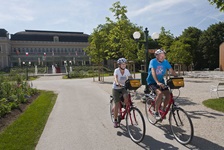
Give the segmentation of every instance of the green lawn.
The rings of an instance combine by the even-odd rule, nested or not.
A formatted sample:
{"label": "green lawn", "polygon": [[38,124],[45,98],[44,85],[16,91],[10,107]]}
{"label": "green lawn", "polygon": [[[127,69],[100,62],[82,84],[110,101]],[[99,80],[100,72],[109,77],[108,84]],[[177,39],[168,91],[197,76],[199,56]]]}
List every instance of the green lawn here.
{"label": "green lawn", "polygon": [[40,96],[29,106],[28,107],[24,113],[20,115],[18,119],[16,120],[3,131],[0,134],[0,150],[34,150],[36,146],[44,128],[50,113],[55,103],[57,96],[55,93],[48,91],[41,91]]}
{"label": "green lawn", "polygon": [[224,98],[220,98],[216,99],[210,99],[203,101],[203,103],[205,106],[218,111],[224,112]]}

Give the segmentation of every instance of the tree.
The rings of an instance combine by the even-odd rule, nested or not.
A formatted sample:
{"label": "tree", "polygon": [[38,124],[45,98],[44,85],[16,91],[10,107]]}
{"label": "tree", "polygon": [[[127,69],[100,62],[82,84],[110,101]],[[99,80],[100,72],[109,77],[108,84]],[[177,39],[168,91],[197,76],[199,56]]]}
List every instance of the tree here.
{"label": "tree", "polygon": [[89,45],[85,50],[90,57],[91,57],[91,61],[99,65],[99,66],[102,65],[104,60],[113,59],[117,59],[121,57],[124,57],[129,60],[138,61],[139,59],[136,55],[138,52],[138,45],[136,41],[134,40],[132,36],[135,31],[140,31],[142,27],[137,27],[137,26],[130,22],[126,15],[127,11],[126,6],[122,6],[121,7],[120,2],[115,2],[110,10],[113,14],[114,12],[115,21],[113,21],[110,18],[106,17],[106,23],[102,25],[99,25],[90,36],[89,39]]}
{"label": "tree", "polygon": [[189,27],[183,31],[181,36],[179,36],[179,39],[185,44],[189,44],[190,46],[190,47],[189,51],[192,57],[193,65],[194,65],[194,69],[199,70],[197,69],[201,69],[202,66],[201,65],[202,61],[201,56],[202,56],[202,52],[198,45],[198,42],[200,37],[202,33],[202,31],[201,30],[194,27]]}
{"label": "tree", "polygon": [[107,51],[109,58],[114,59],[116,59],[120,57],[124,57],[128,59],[129,60],[137,60],[136,54],[138,50],[137,48],[137,44],[134,40],[132,36],[132,35],[136,30],[140,30],[140,27],[138,27],[130,22],[126,15],[127,11],[126,6],[122,6],[121,7],[120,2],[115,2],[110,10],[114,13],[115,21],[117,22],[112,21],[111,19],[107,17],[107,23],[112,24],[113,26],[110,31],[108,35],[108,40],[107,42],[109,47],[107,50]]}
{"label": "tree", "polygon": [[220,44],[224,41],[224,24],[223,22],[219,22],[219,23],[211,25],[208,29],[204,31],[200,37],[199,42],[199,48],[202,50],[203,54],[202,56],[206,63],[204,63],[204,68],[214,69],[219,67],[219,48]]}
{"label": "tree", "polygon": [[170,48],[170,47],[172,44],[174,40],[174,38],[173,34],[170,33],[170,31],[166,31],[164,27],[161,28],[160,36],[158,40],[159,45],[163,48],[162,49],[168,52]]}
{"label": "tree", "polygon": [[174,41],[170,47],[170,49],[168,53],[167,54],[167,58],[170,63],[175,64],[183,65],[184,63],[187,67],[188,66],[192,63],[192,57],[189,51],[191,48],[192,47],[188,44],[185,44],[184,42],[180,40],[175,40],[177,41]]}
{"label": "tree", "polygon": [[[120,57],[124,57],[128,59],[129,60],[139,60],[136,56],[138,49],[136,41],[133,39],[132,35],[134,31],[138,31],[142,29],[130,22],[126,15],[127,11],[126,6],[122,6],[121,7],[120,2],[115,2],[110,10],[114,13],[115,21],[113,21],[110,18],[106,17],[106,24],[102,25],[99,25],[97,29],[90,35],[90,44],[87,48],[86,51],[90,57],[91,57],[94,62],[99,60],[101,63],[103,59],[117,59]],[[102,53],[102,60],[97,58],[99,54],[97,53]]]}
{"label": "tree", "polygon": [[211,3],[210,4],[214,5],[215,3],[216,7],[217,8],[221,11],[224,11],[224,1],[222,0],[207,0]]}

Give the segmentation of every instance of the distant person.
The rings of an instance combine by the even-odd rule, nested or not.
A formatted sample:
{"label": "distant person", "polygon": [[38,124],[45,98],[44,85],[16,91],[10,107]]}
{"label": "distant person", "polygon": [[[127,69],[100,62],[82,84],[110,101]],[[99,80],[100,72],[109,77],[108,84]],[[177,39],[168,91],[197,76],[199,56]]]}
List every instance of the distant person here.
{"label": "distant person", "polygon": [[120,126],[118,122],[118,112],[120,99],[120,95],[122,94],[124,98],[124,103],[127,104],[128,102],[128,94],[127,90],[123,87],[125,85],[125,81],[129,78],[132,78],[130,73],[128,69],[126,69],[127,61],[125,58],[119,58],[117,61],[118,66],[119,67],[114,70],[114,81],[112,87],[112,94],[114,98],[115,107],[114,108],[114,127],[116,128]]}
{"label": "distant person", "polygon": [[156,120],[162,119],[158,112],[160,104],[161,104],[163,95],[165,96],[165,98],[162,109],[165,110],[166,107],[170,98],[170,96],[168,88],[166,87],[165,86],[164,76],[165,76],[167,70],[174,76],[178,76],[172,68],[170,64],[165,58],[165,52],[161,49],[159,49],[154,52],[155,58],[150,61],[148,72],[147,83],[149,87],[150,88],[155,91],[156,95],[155,112],[155,116]]}

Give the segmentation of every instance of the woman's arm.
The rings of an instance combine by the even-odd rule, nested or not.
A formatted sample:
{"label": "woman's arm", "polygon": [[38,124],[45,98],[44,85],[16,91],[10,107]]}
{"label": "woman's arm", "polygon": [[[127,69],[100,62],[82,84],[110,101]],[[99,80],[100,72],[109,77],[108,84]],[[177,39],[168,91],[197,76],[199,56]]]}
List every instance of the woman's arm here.
{"label": "woman's arm", "polygon": [[119,84],[118,79],[118,75],[114,75],[115,84],[118,86]]}

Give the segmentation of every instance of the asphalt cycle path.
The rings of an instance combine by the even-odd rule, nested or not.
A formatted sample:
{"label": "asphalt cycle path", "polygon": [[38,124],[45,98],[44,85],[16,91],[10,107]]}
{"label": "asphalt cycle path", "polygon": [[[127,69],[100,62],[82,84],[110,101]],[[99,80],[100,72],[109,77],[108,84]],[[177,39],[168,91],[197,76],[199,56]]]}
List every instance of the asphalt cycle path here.
{"label": "asphalt cycle path", "polygon": [[[210,89],[211,85],[216,85],[220,82],[224,82],[224,72],[189,72],[193,78],[188,76],[184,76],[185,86],[182,88],[180,88],[180,96],[175,102],[182,108],[187,111],[193,123],[194,129],[194,135],[193,139],[190,144],[186,145],[186,149],[202,150],[206,149],[213,150],[224,150],[224,133],[223,135],[224,127],[224,113],[217,111],[211,109],[204,106],[202,102],[210,98],[216,98],[216,93],[210,93]],[[150,124],[145,117],[147,128],[147,134],[155,139],[162,141],[169,141],[166,143],[175,144],[175,142],[170,132],[170,129],[168,119],[165,120],[161,123],[157,123],[155,127]],[[145,113],[144,103],[140,102],[144,92],[145,86],[141,86],[137,91],[137,96],[134,96],[134,101],[136,105],[140,108],[144,116],[146,116]],[[104,84],[97,84],[106,92],[111,94],[111,82],[113,81],[113,77],[107,77]],[[177,90],[172,91],[175,97],[178,93]],[[220,92],[219,95],[224,97],[224,92]],[[136,78],[140,78],[140,74],[136,74]],[[149,142],[151,147],[155,144]],[[198,78],[199,75],[204,77],[202,78]],[[182,149],[178,144],[178,149]],[[164,149],[173,149],[168,147]],[[161,149],[157,147],[156,149]]]}
{"label": "asphalt cycle path", "polygon": [[[101,150],[114,149],[131,150],[150,149],[154,150],[161,149],[180,149],[184,150],[189,148],[178,143],[171,135],[168,130],[169,126],[167,120],[164,121],[166,125],[160,126],[153,126],[148,123],[145,117],[145,113],[142,111],[146,124],[146,134],[144,139],[139,145],[132,142],[127,133],[125,126],[125,121],[123,120],[120,128],[114,128],[110,118],[109,107],[109,97],[111,92],[107,92],[107,90],[111,89],[111,82],[101,84],[97,82],[93,82],[92,78],[84,79],[63,79],[59,76],[45,76],[33,81],[33,86],[38,89],[54,91],[59,94],[58,95],[55,105],[48,119],[47,123],[36,147],[36,150],[61,150],[92,149]],[[136,105],[143,105],[137,102]]]}

